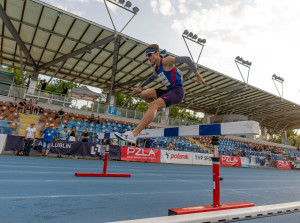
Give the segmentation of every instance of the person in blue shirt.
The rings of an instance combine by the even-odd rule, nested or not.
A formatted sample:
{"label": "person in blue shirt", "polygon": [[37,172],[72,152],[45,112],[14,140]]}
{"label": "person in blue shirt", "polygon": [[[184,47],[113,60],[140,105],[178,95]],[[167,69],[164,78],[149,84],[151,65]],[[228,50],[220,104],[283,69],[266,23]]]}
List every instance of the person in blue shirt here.
{"label": "person in blue shirt", "polygon": [[183,56],[173,57],[168,57],[162,58],[160,54],[160,49],[157,44],[153,44],[148,46],[145,52],[146,53],[146,57],[151,64],[155,66],[152,75],[143,83],[138,87],[132,90],[134,94],[141,90],[145,86],[153,81],[157,78],[161,79],[162,84],[167,88],[166,90],[160,89],[148,89],[141,92],[141,98],[148,102],[149,106],[147,111],[139,123],[133,131],[129,131],[125,134],[115,133],[117,137],[126,141],[133,144],[136,144],[138,134],[152,122],[157,112],[161,112],[163,109],[172,105],[180,103],[183,100],[184,96],[183,80],[181,71],[176,67],[176,64],[186,63],[189,67],[195,74],[197,83],[200,84],[205,83],[204,79],[198,71],[195,65],[192,61],[190,57]]}
{"label": "person in blue shirt", "polygon": [[144,146],[144,148],[151,148],[152,150],[153,146],[153,140],[151,138],[147,138],[145,141]]}
{"label": "person in blue shirt", "polygon": [[53,124],[50,124],[49,128],[47,128],[41,133],[40,138],[44,135],[43,142],[42,153],[42,157],[47,157],[48,154],[51,147],[52,142],[56,140],[58,134],[57,133],[55,129]]}

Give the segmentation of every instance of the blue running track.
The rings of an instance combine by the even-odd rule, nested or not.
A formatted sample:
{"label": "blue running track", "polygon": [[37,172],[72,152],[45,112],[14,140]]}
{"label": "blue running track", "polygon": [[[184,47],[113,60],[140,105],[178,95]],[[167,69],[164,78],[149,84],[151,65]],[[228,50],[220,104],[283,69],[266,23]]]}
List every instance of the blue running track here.
{"label": "blue running track", "polygon": [[[102,172],[103,162],[98,160],[86,160],[6,156],[0,156],[0,222],[15,223],[25,222],[36,223],[50,222],[77,223],[98,223],[143,218],[166,216],[170,208],[188,207],[212,204],[212,167],[162,164],[119,162],[109,162],[107,173],[130,173],[132,178],[89,178],[75,177],[74,172]],[[300,171],[288,170],[234,168],[224,167],[220,171],[224,180],[221,184],[221,203],[227,203],[245,201],[254,203],[258,206],[264,205],[300,201]],[[292,214],[251,220],[246,222],[300,222],[300,212]]]}

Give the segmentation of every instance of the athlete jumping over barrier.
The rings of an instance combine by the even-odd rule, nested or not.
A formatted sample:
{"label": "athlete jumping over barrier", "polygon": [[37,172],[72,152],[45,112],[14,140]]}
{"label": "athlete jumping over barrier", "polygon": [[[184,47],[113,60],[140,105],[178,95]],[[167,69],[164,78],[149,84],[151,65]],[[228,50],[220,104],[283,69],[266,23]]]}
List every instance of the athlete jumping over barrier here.
{"label": "athlete jumping over barrier", "polygon": [[184,92],[182,76],[181,72],[176,66],[177,63],[186,63],[189,67],[195,74],[199,84],[205,83],[205,82],[201,75],[197,70],[196,66],[192,61],[190,57],[183,56],[179,57],[170,57],[162,58],[160,54],[160,50],[158,44],[152,44],[147,47],[146,52],[146,56],[152,65],[156,65],[151,76],[143,83],[138,87],[133,90],[133,94],[138,92],[145,86],[150,83],[158,77],[160,78],[162,82],[167,88],[167,90],[157,89],[148,89],[141,92],[141,98],[148,102],[149,106],[147,111],[135,129],[124,134],[119,133],[115,133],[116,136],[121,139],[131,143],[136,144],[137,137],[139,133],[151,123],[155,117],[158,111],[162,112],[164,108],[171,106],[171,105],[180,103],[184,97]]}

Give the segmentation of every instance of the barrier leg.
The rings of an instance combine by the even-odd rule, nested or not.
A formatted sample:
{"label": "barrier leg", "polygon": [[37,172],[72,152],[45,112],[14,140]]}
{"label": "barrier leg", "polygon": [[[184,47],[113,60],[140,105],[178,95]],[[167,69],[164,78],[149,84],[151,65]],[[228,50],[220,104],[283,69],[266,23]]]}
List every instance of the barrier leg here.
{"label": "barrier leg", "polygon": [[75,173],[75,176],[80,177],[131,177],[131,175],[130,174],[114,173],[107,173],[107,168],[109,153],[109,145],[106,145],[105,157],[104,159],[103,172],[101,173]]}
{"label": "barrier leg", "polygon": [[212,144],[214,149],[213,154],[214,152],[214,157],[212,157],[213,169],[213,203],[214,204],[210,205],[191,207],[181,208],[169,209],[168,214],[169,215],[179,215],[196,213],[207,212],[223,210],[232,209],[251,207],[252,207],[256,206],[252,203],[246,202],[239,202],[233,203],[221,204],[220,199],[220,181],[224,180],[220,177],[220,174],[219,167],[220,161],[218,149],[219,141],[218,137],[214,136],[212,138]]}

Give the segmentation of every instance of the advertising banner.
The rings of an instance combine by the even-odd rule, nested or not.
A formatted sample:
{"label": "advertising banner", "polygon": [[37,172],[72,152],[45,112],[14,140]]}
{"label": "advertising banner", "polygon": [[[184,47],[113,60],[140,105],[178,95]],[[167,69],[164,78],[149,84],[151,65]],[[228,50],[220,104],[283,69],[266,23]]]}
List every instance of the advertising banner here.
{"label": "advertising banner", "polygon": [[162,150],[161,155],[161,162],[164,163],[168,163],[185,164],[193,164],[193,153],[187,152],[180,152],[174,151]]}
{"label": "advertising banner", "polygon": [[212,154],[200,153],[192,153],[193,155],[192,164],[197,165],[212,165],[212,159],[210,159],[214,156]]}
{"label": "advertising banner", "polygon": [[[56,154],[73,156],[92,157],[96,157],[103,160],[105,153],[106,145],[102,145],[94,143],[82,142],[57,141],[56,141],[54,141],[51,146],[49,154]],[[23,150],[24,144],[24,137],[8,135],[4,151],[14,151]],[[109,159],[114,160],[120,160],[120,156],[121,152],[120,146],[110,145]],[[31,153],[41,153],[42,149],[42,140],[35,140],[31,149]]]}
{"label": "advertising banner", "polygon": [[294,169],[300,169],[300,162],[298,161],[296,162],[291,162],[291,168]]}
{"label": "advertising banner", "polygon": [[222,155],[218,156],[220,157],[220,165],[223,166],[234,166],[241,167],[241,159],[240,157],[232,156],[227,156]]}
{"label": "advertising banner", "polygon": [[126,146],[122,146],[121,149],[121,160],[128,161],[150,162],[160,162],[161,154],[161,150],[159,149],[142,148],[138,147]]}
{"label": "advertising banner", "polygon": [[241,157],[241,167],[249,168],[250,166],[250,161],[248,157]]}
{"label": "advertising banner", "polygon": [[277,160],[276,163],[277,161],[277,168],[280,169],[291,169],[291,165],[290,161],[281,161]]}
{"label": "advertising banner", "polygon": [[7,135],[5,134],[0,134],[0,154],[2,154],[2,152],[5,146],[6,142]]}
{"label": "advertising banner", "polygon": [[109,114],[116,115],[117,115],[117,107],[113,106],[109,106]]}

